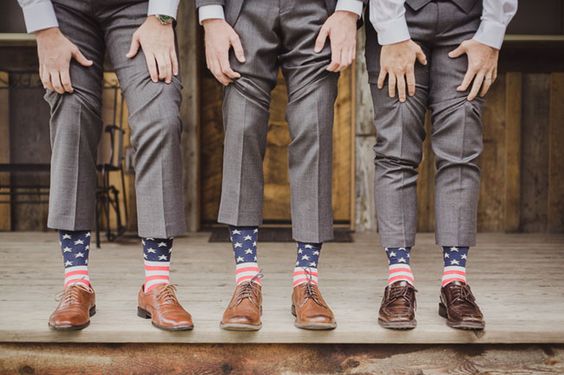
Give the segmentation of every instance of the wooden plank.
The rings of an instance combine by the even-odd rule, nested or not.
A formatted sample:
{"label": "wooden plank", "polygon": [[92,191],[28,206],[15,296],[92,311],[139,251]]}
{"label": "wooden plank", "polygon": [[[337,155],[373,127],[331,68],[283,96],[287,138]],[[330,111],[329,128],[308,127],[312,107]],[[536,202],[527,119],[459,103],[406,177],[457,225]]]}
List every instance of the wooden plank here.
{"label": "wooden plank", "polygon": [[548,231],[553,232],[564,232],[564,128],[564,73],[553,73],[551,76],[550,101],[549,124],[549,161],[548,184],[548,206],[547,221]]}
{"label": "wooden plank", "polygon": [[521,230],[528,232],[545,231],[547,227],[548,177],[549,111],[550,99],[549,95],[550,81],[550,74],[523,74],[523,102],[522,133],[521,196],[520,210],[521,214]]}
{"label": "wooden plank", "polygon": [[[560,271],[564,265],[564,235],[532,234],[479,234],[479,247],[472,249],[469,266],[469,280],[486,317],[487,329],[482,335],[449,329],[437,314],[437,306],[442,264],[433,234],[419,234],[417,251],[413,253],[412,265],[416,275],[418,294],[418,329],[408,332],[387,331],[377,325],[377,311],[386,281],[386,264],[384,251],[375,250],[378,239],[375,233],[356,234],[354,244],[329,243],[324,246],[320,267],[321,289],[335,312],[339,326],[335,331],[327,332],[302,331],[293,327],[293,318],[290,313],[291,277],[295,255],[295,246],[290,243],[264,243],[259,257],[264,274],[263,329],[253,334],[222,331],[218,326],[218,322],[231,296],[233,285],[233,262],[231,246],[226,243],[207,243],[208,233],[200,233],[176,239],[171,279],[179,285],[179,297],[194,317],[196,328],[193,332],[173,333],[156,330],[148,321],[135,317],[137,292],[143,280],[143,263],[138,240],[124,239],[122,243],[107,243],[102,250],[92,249],[90,263],[91,278],[97,293],[98,311],[87,330],[71,333],[61,333],[47,329],[46,320],[57,302],[52,298],[62,287],[62,267],[56,235],[41,233],[4,233],[0,245],[0,342],[179,343],[410,343],[564,343],[564,274]],[[358,287],[358,275],[362,275],[364,285],[371,285],[370,290]],[[499,258],[507,259],[505,263],[499,264]]]}
{"label": "wooden plank", "polygon": [[434,210],[435,194],[434,188],[435,186],[435,175],[436,171],[435,164],[435,158],[432,150],[431,139],[432,127],[430,114],[427,110],[424,126],[427,135],[422,147],[423,155],[422,160],[418,169],[419,174],[417,184],[417,210],[418,214],[417,223],[417,230],[421,232],[435,232],[435,214]]}
{"label": "wooden plank", "polygon": [[[9,141],[10,137],[9,114],[9,75],[4,72],[0,72],[0,163],[9,163],[10,159],[10,152]],[[4,204],[0,203],[0,231],[7,231],[11,229],[11,203]],[[8,185],[10,180],[10,176],[7,172],[0,174],[0,184],[4,185]],[[1,196],[0,200],[10,202],[10,196]],[[3,193],[8,193],[10,189],[0,190]]]}
{"label": "wooden plank", "polygon": [[[38,344],[0,344],[0,361],[3,373],[22,374],[44,373],[159,374],[172,373],[220,375],[225,374],[366,374],[379,375],[402,374],[517,374],[521,375],[560,374],[564,373],[564,349],[561,345],[507,346],[482,345],[478,346],[457,345],[453,346],[427,345],[402,346],[396,345],[252,345],[198,345],[146,344],[112,345],[88,344],[76,345]],[[146,354],[151,352],[150,361]]]}
{"label": "wooden plank", "polygon": [[521,135],[522,95],[522,73],[506,73],[505,78],[505,188],[504,217],[503,230],[507,232],[517,232],[520,227],[520,207],[521,185]]}

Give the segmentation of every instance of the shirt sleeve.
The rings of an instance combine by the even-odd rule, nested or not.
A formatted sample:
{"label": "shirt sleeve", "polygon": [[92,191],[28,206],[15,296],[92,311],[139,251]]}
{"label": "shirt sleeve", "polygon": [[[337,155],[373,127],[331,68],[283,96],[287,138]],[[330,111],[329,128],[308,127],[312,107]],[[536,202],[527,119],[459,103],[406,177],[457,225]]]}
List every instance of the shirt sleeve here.
{"label": "shirt sleeve", "polygon": [[360,0],[338,0],[335,11],[348,11],[357,14],[359,18],[360,17],[362,16],[363,8],[363,2]]}
{"label": "shirt sleeve", "polygon": [[198,8],[199,16],[199,22],[201,25],[203,21],[209,19],[225,19],[223,6],[221,5],[205,5]]}
{"label": "shirt sleeve", "polygon": [[379,44],[384,45],[396,43],[410,39],[410,35],[405,17],[405,0],[370,0],[370,13],[369,18],[377,33]]}
{"label": "shirt sleeve", "polygon": [[506,30],[507,26],[517,11],[518,4],[518,0],[483,0],[483,8],[480,27],[472,39],[497,49],[501,48]]}
{"label": "shirt sleeve", "polygon": [[54,9],[51,0],[18,0],[23,12],[27,32],[29,33],[53,27],[58,27],[58,23]]}
{"label": "shirt sleeve", "polygon": [[147,15],[163,15],[175,18],[176,20],[179,0],[149,0],[148,11]]}

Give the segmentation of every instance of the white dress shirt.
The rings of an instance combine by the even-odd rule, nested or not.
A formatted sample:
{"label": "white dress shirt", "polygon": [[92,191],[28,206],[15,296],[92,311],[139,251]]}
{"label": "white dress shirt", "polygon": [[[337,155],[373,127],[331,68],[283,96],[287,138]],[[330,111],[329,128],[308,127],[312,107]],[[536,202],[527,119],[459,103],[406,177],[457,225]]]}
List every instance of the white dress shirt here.
{"label": "white dress shirt", "polygon": [[[225,19],[224,13],[223,6],[219,5],[204,5],[199,8],[199,20],[200,24],[207,19]],[[362,15],[363,7],[363,2],[360,0],[338,0],[336,7],[336,11],[347,11],[352,12],[356,14],[360,17]]]}
{"label": "white dress shirt", "polygon": [[[370,0],[370,20],[378,34],[378,40],[381,45],[391,44],[411,39],[405,17],[405,0]],[[518,0],[483,0],[483,9],[481,19],[481,23],[473,38],[474,40],[497,49],[501,48],[507,26],[517,10]]]}
{"label": "white dress shirt", "polygon": [[[58,23],[51,0],[18,0],[19,3],[23,11],[25,22],[28,33],[29,33],[52,27],[58,27]],[[148,11],[148,15],[164,15],[176,18],[178,6],[180,0],[149,0]]]}

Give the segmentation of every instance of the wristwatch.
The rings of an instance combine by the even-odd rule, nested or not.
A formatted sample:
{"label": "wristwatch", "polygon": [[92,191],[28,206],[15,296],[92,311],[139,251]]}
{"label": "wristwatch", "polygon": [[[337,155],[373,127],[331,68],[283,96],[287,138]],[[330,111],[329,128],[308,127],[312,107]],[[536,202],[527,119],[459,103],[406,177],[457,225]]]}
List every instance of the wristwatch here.
{"label": "wristwatch", "polygon": [[158,14],[154,16],[159,20],[159,22],[163,25],[167,25],[172,23],[173,21],[173,17],[165,15],[160,15]]}

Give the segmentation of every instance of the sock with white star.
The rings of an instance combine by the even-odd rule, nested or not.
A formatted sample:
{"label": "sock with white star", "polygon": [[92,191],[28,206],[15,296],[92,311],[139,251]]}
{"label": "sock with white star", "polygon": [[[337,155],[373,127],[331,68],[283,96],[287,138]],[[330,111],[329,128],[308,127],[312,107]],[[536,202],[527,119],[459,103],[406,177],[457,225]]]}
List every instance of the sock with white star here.
{"label": "sock with white star", "polygon": [[466,283],[466,263],[469,247],[463,246],[442,246],[443,252],[444,267],[441,286],[445,286],[450,283],[456,281]]}
{"label": "sock with white star", "polygon": [[147,293],[151,291],[156,286],[164,284],[170,284],[170,261],[172,254],[173,239],[145,238],[142,239],[144,258],[145,281],[144,290]]}
{"label": "sock with white star", "polygon": [[309,243],[297,242],[297,259],[293,274],[293,287],[308,282],[309,280],[316,285],[318,284],[318,268],[317,270],[322,244],[320,243]]}
{"label": "sock with white star", "polygon": [[90,231],[71,231],[59,230],[59,237],[64,263],[65,271],[64,288],[74,284],[90,287],[90,282],[88,270],[88,264],[90,240]]}
{"label": "sock with white star", "polygon": [[243,227],[229,226],[230,238],[232,243],[236,267],[236,284],[238,285],[244,282],[251,280],[261,285],[260,269],[257,260],[257,251],[258,227]]}
{"label": "sock with white star", "polygon": [[399,281],[405,281],[413,285],[414,285],[414,276],[410,266],[410,255],[411,247],[387,247],[385,249],[389,264],[387,286]]}

